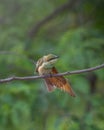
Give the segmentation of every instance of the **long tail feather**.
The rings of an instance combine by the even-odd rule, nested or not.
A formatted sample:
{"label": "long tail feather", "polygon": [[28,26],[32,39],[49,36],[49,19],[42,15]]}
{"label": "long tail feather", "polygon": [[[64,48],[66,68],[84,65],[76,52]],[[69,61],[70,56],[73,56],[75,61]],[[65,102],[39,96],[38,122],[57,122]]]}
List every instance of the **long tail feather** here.
{"label": "long tail feather", "polygon": [[76,96],[73,90],[68,82],[64,85],[63,84],[63,88],[62,89],[66,92],[68,92],[71,96],[75,97]]}
{"label": "long tail feather", "polygon": [[75,97],[75,94],[71,87],[71,86],[67,80],[63,77],[62,76],[60,77],[56,77],[50,78],[50,82],[54,84],[52,85],[57,87],[58,88],[59,88],[64,91],[68,93],[72,96]]}

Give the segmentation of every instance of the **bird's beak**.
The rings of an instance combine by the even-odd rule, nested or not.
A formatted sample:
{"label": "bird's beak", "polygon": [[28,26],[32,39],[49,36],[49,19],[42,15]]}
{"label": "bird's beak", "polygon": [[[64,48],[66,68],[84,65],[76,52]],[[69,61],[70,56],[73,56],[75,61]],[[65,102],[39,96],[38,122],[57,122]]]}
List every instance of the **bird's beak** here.
{"label": "bird's beak", "polygon": [[59,57],[60,56],[56,56],[52,59],[58,59]]}

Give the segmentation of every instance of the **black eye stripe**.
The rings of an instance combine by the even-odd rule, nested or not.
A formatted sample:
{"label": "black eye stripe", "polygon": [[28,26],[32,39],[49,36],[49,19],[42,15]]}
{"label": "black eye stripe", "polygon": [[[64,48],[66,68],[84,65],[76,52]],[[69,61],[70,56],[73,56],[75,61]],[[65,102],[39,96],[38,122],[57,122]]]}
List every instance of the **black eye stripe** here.
{"label": "black eye stripe", "polygon": [[50,58],[52,59],[48,59],[47,61],[50,61],[57,58]]}

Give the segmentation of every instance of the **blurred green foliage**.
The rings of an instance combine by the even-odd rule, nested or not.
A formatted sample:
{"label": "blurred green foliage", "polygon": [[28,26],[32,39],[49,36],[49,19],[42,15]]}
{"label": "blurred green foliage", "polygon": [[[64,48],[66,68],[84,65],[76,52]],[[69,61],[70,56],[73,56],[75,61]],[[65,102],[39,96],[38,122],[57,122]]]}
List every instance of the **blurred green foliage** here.
{"label": "blurred green foliage", "polygon": [[[89,67],[98,65],[104,62],[104,0],[90,0],[78,1],[76,5],[71,9],[64,11],[58,15],[53,20],[49,21],[40,28],[37,33],[32,39],[29,33],[33,27],[47,16],[58,7],[64,4],[67,0],[50,0],[52,1],[44,0],[45,1],[39,0],[1,0],[0,3],[0,78],[4,78],[16,75],[17,76],[26,76],[33,75],[35,67],[31,60],[37,61],[37,59],[44,55],[49,53],[53,53],[60,56],[60,58],[56,65],[60,72],[69,71],[79,69],[83,69]],[[44,84],[42,80],[22,81],[15,81],[8,83],[0,84],[0,130],[70,130],[104,130],[104,100],[103,102],[104,94],[104,68],[89,74],[88,73],[70,76],[70,81],[77,95],[76,99],[69,96],[69,95],[59,90],[56,90],[52,93],[48,93]]]}

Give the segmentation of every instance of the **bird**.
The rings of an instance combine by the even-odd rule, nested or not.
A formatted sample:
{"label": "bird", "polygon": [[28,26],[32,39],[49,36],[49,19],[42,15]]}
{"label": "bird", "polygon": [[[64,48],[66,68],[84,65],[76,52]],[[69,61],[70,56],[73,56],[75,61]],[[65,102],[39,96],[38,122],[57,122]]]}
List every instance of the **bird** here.
{"label": "bird", "polygon": [[[35,70],[40,76],[45,75],[49,75],[50,73],[50,75],[54,74],[58,74],[58,72],[54,64],[56,63],[59,58],[60,57],[53,54],[49,54],[47,55],[46,55],[41,58],[36,62],[36,66]],[[45,83],[47,88],[49,92],[51,92],[56,88],[58,88],[69,94],[73,97],[77,96],[76,95],[67,79],[62,76],[56,76],[58,77],[49,76],[51,77],[44,78]]]}

